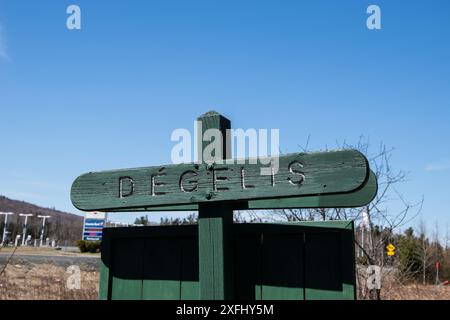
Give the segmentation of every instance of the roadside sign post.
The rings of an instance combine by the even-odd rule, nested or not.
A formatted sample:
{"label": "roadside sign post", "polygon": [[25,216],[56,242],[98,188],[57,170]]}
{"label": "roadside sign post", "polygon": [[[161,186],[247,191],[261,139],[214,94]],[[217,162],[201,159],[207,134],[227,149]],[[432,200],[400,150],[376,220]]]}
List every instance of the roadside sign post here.
{"label": "roadside sign post", "polygon": [[389,244],[386,248],[387,250],[387,254],[389,257],[393,257],[395,255],[395,251],[396,249],[394,245],[393,244]]}
{"label": "roadside sign post", "polygon": [[[329,152],[297,153],[278,156],[279,170],[275,171],[271,159],[264,159],[265,166],[246,159],[242,162],[231,159],[231,122],[216,112],[208,112],[197,119],[197,163],[160,166],[87,173],[78,177],[72,185],[71,200],[75,207],[83,211],[120,212],[165,211],[198,211],[198,258],[199,298],[206,300],[222,300],[235,298],[236,273],[242,271],[235,269],[236,248],[236,226],[233,222],[233,210],[279,209],[292,208],[329,208],[362,207],[371,202],[377,193],[377,179],[369,168],[367,159],[359,152],[354,150],[342,150]],[[354,263],[354,251],[353,244],[346,235],[347,250],[344,255],[349,263]],[[346,281],[354,282],[354,268],[346,267]],[[257,235],[267,224],[250,225],[251,233]],[[221,133],[207,140],[204,133],[211,129]],[[109,285],[110,270],[101,275],[104,285]],[[149,250],[149,245],[140,244],[134,251]],[[184,234],[191,234],[192,228],[180,227]],[[111,297],[111,288],[100,294],[104,297]],[[106,263],[110,262],[109,253],[102,250]],[[147,294],[140,289],[136,289],[132,295]],[[141,228],[134,228],[133,233],[143,235]],[[138,261],[149,258],[136,253]],[[273,173],[261,175],[263,167]],[[299,241],[295,250],[305,250]],[[213,142],[215,146],[214,152],[208,153]],[[241,238],[241,245],[251,245]],[[318,255],[317,250],[312,250],[309,255]],[[123,234],[126,230],[117,230],[116,234]],[[311,236],[310,243],[315,243],[315,236]],[[136,261],[136,268],[145,264]],[[146,283],[158,280],[150,277]],[[104,250],[110,247],[109,239]],[[293,232],[282,227],[283,232]],[[159,290],[160,284],[151,290]],[[262,235],[253,238],[262,240]],[[153,260],[150,268],[155,268]]]}
{"label": "roadside sign post", "polygon": [[32,214],[22,214],[22,213],[18,216],[25,217],[22,232],[22,246],[25,246],[26,242],[27,225],[28,217],[30,217],[34,215]]}
{"label": "roadside sign post", "polygon": [[106,212],[87,212],[84,219],[83,228],[82,240],[89,241],[101,241],[102,237],[103,228],[105,227],[106,219]]}
{"label": "roadside sign post", "polygon": [[15,241],[14,246],[17,247],[20,239],[21,237],[21,235],[17,235]]}
{"label": "roadside sign post", "polygon": [[9,212],[0,212],[0,215],[4,215],[5,216],[4,223],[3,233],[2,238],[2,243],[0,244],[4,245],[7,239],[8,232],[7,230],[8,216],[13,214],[15,213]]}
{"label": "roadside sign post", "polygon": [[40,247],[44,246],[43,245],[45,229],[45,224],[47,219],[51,218],[51,216],[46,216],[38,215],[37,217],[42,219],[42,223],[40,237]]}

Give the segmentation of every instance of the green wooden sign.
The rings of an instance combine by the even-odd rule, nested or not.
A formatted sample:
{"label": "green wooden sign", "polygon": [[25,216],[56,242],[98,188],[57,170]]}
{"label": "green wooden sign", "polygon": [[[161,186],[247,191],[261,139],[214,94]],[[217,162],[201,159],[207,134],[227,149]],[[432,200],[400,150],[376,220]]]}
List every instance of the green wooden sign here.
{"label": "green wooden sign", "polygon": [[[200,122],[199,133],[212,129],[219,130],[221,134],[221,155],[206,155],[199,164],[183,164],[87,173],[77,178],[71,187],[71,201],[78,209],[86,211],[186,211],[198,210],[198,267],[194,258],[193,270],[198,273],[198,284],[186,291],[186,297],[191,297],[195,289],[199,298],[211,300],[234,298],[243,290],[239,276],[250,278],[242,270],[249,265],[246,261],[235,273],[233,260],[241,254],[235,243],[236,230],[240,227],[233,225],[233,210],[258,209],[360,207],[372,201],[377,192],[377,178],[369,168],[367,159],[358,151],[350,150],[310,153],[298,153],[280,156],[277,164],[263,165],[268,159],[257,162],[248,161],[221,161],[230,150],[229,133],[231,122],[216,112],[209,112],[196,119]],[[112,268],[117,271],[122,264],[128,268],[131,255],[144,261],[130,265],[142,273],[142,288],[132,275],[132,281],[122,282],[125,274],[119,273],[117,278],[112,277],[112,298],[119,297],[122,291],[127,299],[142,296],[150,298],[161,298],[160,294],[153,295],[167,277],[160,274],[150,276],[150,270],[161,270],[177,264],[171,260],[164,266],[157,258],[157,248],[161,252],[176,252],[173,246],[149,245],[143,242],[138,246],[131,246],[126,243],[117,251]],[[280,261],[287,272],[280,272],[278,266],[271,267],[270,271],[277,275],[302,274],[317,271],[317,263],[321,261],[327,266],[333,264],[328,253],[321,256],[306,254],[311,264],[311,270],[299,273],[289,257],[283,257],[278,254],[285,243],[292,244],[292,240],[271,243],[266,231],[264,236],[240,237],[238,248],[249,248],[253,240],[260,239],[261,243],[241,252],[246,256],[266,248],[277,256],[266,261]],[[303,286],[295,286],[297,279],[259,283],[258,292],[280,292],[279,288],[283,283],[289,289],[275,296],[282,298],[289,291],[300,293],[309,292],[323,294],[324,290],[320,290],[321,284],[307,283]],[[303,239],[304,243],[297,243],[292,250],[284,250],[289,256],[305,257],[300,251],[311,245],[311,253],[320,252],[314,243],[323,244],[325,237],[316,232],[309,238],[295,236],[296,241]],[[199,157],[208,147],[208,142],[200,138],[196,141]],[[109,283],[105,279],[109,277],[109,267],[102,269],[102,283]],[[353,266],[347,270],[354,270],[354,256],[348,255],[342,258]],[[345,245],[349,253],[353,252],[354,246],[351,238]],[[323,273],[306,277],[310,283],[313,279],[323,279]],[[250,225],[260,233],[265,224]],[[102,262],[108,264],[107,252],[102,251]],[[153,249],[151,255],[143,253],[140,247]],[[328,244],[336,243],[338,238],[330,236]],[[184,259],[179,252],[174,255],[175,259]],[[283,229],[281,238],[290,233]],[[179,228],[180,232],[189,230],[184,226]],[[248,258],[252,261],[260,261],[262,258]],[[182,292],[176,288],[167,293]],[[139,230],[134,230],[133,235],[139,236]],[[186,238],[179,243],[186,244]],[[255,274],[254,266],[250,274]],[[101,295],[105,295],[106,290],[102,290]],[[349,282],[354,283],[352,275]],[[192,253],[185,256],[192,258]],[[338,251],[329,249],[331,253]],[[331,270],[328,275],[336,272]],[[195,249],[195,244],[189,247]]]}
{"label": "green wooden sign", "polygon": [[[378,189],[377,179],[375,173],[370,170],[369,180],[362,188],[354,192],[337,194],[328,194],[312,196],[306,196],[274,199],[252,200],[233,203],[233,210],[289,209],[308,208],[352,208],[363,207],[372,201],[376,196]],[[145,208],[117,209],[113,212],[133,212],[170,211],[199,211],[198,204],[190,204],[188,205],[160,206]]]}
{"label": "green wooden sign", "polygon": [[[229,201],[238,202],[259,199],[285,198],[290,197],[328,195],[353,192],[362,188],[369,180],[369,168],[366,158],[360,152],[353,150],[310,153],[299,153],[279,156],[279,170],[269,175],[262,175],[261,170],[265,165],[247,163],[219,164],[183,164],[88,173],[78,177],[72,185],[71,196],[72,202],[78,209],[86,211],[125,209],[134,208],[148,208],[157,206],[224,202]],[[260,163],[269,163],[266,159]]]}

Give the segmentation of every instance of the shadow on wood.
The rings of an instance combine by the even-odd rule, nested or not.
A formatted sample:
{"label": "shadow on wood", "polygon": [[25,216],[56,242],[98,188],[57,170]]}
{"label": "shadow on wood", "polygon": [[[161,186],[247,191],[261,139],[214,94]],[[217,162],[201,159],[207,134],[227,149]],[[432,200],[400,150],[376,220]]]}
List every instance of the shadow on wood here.
{"label": "shadow on wood", "polygon": [[[254,300],[281,299],[285,300],[322,299],[355,299],[354,245],[353,240],[353,223],[345,221],[329,221],[280,224],[234,224],[232,230],[234,242],[234,298],[239,299]],[[100,296],[105,299],[199,299],[199,277],[198,226],[159,226],[157,227],[117,228],[105,228],[102,249],[102,260],[103,264],[100,291]]]}

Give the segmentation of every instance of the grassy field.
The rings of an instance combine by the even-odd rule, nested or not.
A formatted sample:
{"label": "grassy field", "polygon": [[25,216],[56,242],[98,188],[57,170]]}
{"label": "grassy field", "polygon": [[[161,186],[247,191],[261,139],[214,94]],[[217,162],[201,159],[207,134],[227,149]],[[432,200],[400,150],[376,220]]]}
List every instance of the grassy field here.
{"label": "grassy field", "polygon": [[80,289],[69,289],[66,284],[68,279],[71,274],[66,272],[66,268],[47,264],[35,264],[29,263],[25,264],[9,264],[0,278],[0,300],[93,300],[98,298],[98,271],[82,265],[80,267]]}
{"label": "grassy field", "polygon": [[[98,296],[98,285],[99,273],[97,268],[92,265],[80,263],[80,289],[72,289],[66,285],[71,274],[67,272],[66,267],[48,263],[33,263],[18,259],[11,261],[4,270],[4,264],[0,264],[0,271],[4,271],[0,276],[0,300],[95,300]],[[395,277],[388,276],[383,279],[381,294],[381,299],[386,300],[450,300],[450,286],[440,286],[424,285],[412,283],[402,284],[395,280]],[[21,253],[28,254],[48,254],[48,251],[27,251]],[[51,254],[55,254],[54,250],[50,249]]]}
{"label": "grassy field", "polygon": [[404,285],[394,284],[389,287],[385,287],[381,295],[382,300],[450,300],[450,286],[438,286],[418,284],[412,284]]}

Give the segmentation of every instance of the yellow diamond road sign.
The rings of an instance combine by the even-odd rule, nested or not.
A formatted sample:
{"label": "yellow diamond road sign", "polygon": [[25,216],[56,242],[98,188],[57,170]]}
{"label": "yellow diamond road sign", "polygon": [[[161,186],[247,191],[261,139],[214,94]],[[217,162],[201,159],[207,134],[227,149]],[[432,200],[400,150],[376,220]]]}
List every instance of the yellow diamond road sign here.
{"label": "yellow diamond road sign", "polygon": [[388,256],[394,256],[395,254],[395,249],[396,249],[394,245],[390,244],[385,248],[388,250],[387,253]]}

